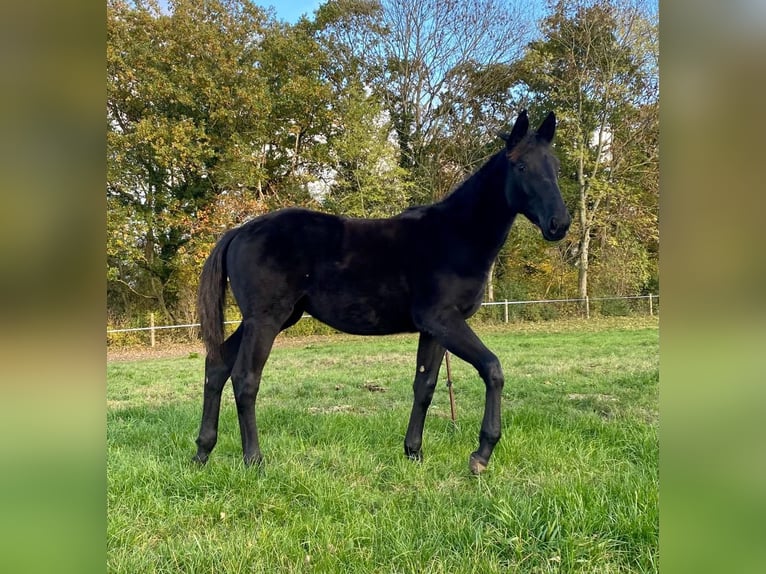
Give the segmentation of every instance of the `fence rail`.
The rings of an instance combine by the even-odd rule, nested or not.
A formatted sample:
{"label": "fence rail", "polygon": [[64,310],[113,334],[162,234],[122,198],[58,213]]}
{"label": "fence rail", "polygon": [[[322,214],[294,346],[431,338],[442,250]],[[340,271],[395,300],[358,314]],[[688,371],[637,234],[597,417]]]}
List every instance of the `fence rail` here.
{"label": "fence rail", "polygon": [[[586,318],[590,318],[590,302],[596,302],[626,300],[637,300],[646,299],[648,303],[648,310],[650,315],[655,315],[655,306],[659,299],[659,295],[651,294],[647,295],[575,298],[532,300],[506,300],[487,302],[482,303],[482,307],[504,306],[504,322],[509,323],[509,307],[517,305],[563,303],[584,303],[584,310]],[[150,332],[151,338],[151,346],[155,346],[155,332],[161,330],[189,328],[199,327],[200,323],[193,323],[174,325],[154,325],[154,314],[150,312],[150,326],[112,329],[106,329],[106,335],[134,332]],[[238,324],[239,320],[223,322],[227,325]],[[304,314],[301,319],[312,317],[308,314]]]}

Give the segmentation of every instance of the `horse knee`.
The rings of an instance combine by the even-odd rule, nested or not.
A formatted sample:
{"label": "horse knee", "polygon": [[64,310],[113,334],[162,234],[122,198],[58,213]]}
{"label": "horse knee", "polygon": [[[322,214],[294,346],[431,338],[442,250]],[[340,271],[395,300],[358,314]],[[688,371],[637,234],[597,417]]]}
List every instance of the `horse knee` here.
{"label": "horse knee", "polygon": [[481,375],[488,389],[497,390],[501,390],[504,386],[504,375],[499,361],[496,357],[486,364]]}
{"label": "horse knee", "polygon": [[216,375],[211,374],[206,376],[204,384],[204,393],[207,395],[211,394],[215,395],[219,395],[221,394],[226,381],[226,377],[222,377],[219,373],[214,374]]}
{"label": "horse knee", "polygon": [[239,391],[234,393],[235,397],[235,401],[238,407],[249,407],[255,404],[255,402],[257,395],[257,390],[253,389],[240,389]]}
{"label": "horse knee", "polygon": [[258,393],[259,387],[259,382],[253,374],[249,373],[242,375],[236,375],[232,377],[235,400],[237,404],[245,404],[245,405],[254,403]]}

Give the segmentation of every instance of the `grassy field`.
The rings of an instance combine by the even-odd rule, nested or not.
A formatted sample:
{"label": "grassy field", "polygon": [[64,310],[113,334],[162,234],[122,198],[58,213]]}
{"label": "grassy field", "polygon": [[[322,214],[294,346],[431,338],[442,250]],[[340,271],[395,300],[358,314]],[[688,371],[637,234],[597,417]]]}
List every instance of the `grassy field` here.
{"label": "grassy field", "polygon": [[451,361],[457,407],[457,426],[450,423],[447,386],[440,382],[425,426],[422,465],[405,459],[402,445],[410,408],[417,336],[413,335],[380,338],[336,337],[279,340],[267,365],[258,400],[258,419],[265,466],[247,469],[243,466],[231,386],[225,388],[218,444],[205,468],[190,464],[200,417],[203,362],[200,356],[107,363],[108,520],[108,571],[113,572],[415,572],[656,572],[658,568],[658,424],[659,334],[657,318],[615,318],[478,329],[483,339],[500,357],[507,380],[503,395],[503,435],[484,476],[470,477],[466,461],[476,445],[484,398],[484,386],[471,367],[456,358]]}

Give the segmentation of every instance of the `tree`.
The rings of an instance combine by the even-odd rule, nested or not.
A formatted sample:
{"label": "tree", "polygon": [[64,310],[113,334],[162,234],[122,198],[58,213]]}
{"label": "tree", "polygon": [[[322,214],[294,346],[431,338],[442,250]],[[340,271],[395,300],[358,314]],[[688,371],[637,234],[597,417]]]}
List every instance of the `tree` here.
{"label": "tree", "polygon": [[304,18],[294,25],[281,23],[273,25],[263,37],[263,50],[258,66],[267,83],[269,106],[266,116],[269,124],[268,136],[263,147],[263,160],[268,177],[262,189],[274,200],[274,206],[294,205],[312,201],[306,184],[322,176],[328,157],[327,135],[331,132],[335,120],[333,88],[325,73],[328,66],[328,55],[316,37],[316,30],[312,23]]}
{"label": "tree", "polygon": [[111,0],[108,5],[107,38],[107,192],[110,226],[108,241],[108,288],[114,298],[125,300],[130,297],[153,302],[169,320],[176,320],[175,310],[179,295],[177,275],[182,270],[175,255],[192,239],[188,223],[214,204],[218,195],[236,190],[256,190],[264,172],[257,160],[267,115],[266,89],[255,65],[259,58],[259,42],[267,18],[261,10],[244,1],[226,0],[199,3],[188,0],[172,1],[172,15],[164,15],[153,1],[129,3]]}
{"label": "tree", "polygon": [[[495,81],[494,74],[520,54],[531,25],[531,18],[525,18],[525,6],[518,1],[474,0],[462,2],[438,0],[384,0],[382,21],[387,33],[382,37],[375,54],[378,77],[375,84],[393,124],[399,148],[399,165],[412,173],[415,186],[413,202],[428,202],[440,197],[451,188],[442,184],[445,166],[455,162],[445,152],[456,148],[443,145],[454,138],[455,114],[462,112],[471,92],[475,94],[487,90],[481,86],[486,81]],[[479,124],[483,118],[475,115],[472,120]],[[450,178],[451,183],[458,183],[462,177]],[[471,169],[476,164],[460,167]]]}
{"label": "tree", "polygon": [[442,120],[442,127],[425,150],[432,159],[425,164],[431,168],[428,180],[435,197],[442,197],[459,184],[498,150],[502,143],[498,136],[525,105],[512,92],[517,79],[512,65],[496,63],[480,64],[471,60],[450,70],[450,86],[442,95],[438,113]]}
{"label": "tree", "polygon": [[[524,59],[519,66],[525,84],[538,104],[555,109],[559,116],[558,147],[562,162],[562,189],[574,197],[577,215],[570,235],[575,243],[565,244],[578,266],[578,294],[582,299],[588,295],[589,270],[592,258],[591,240],[598,236],[601,240],[601,256],[607,255],[607,246],[623,247],[614,251],[610,266],[628,260],[631,265],[647,269],[640,261],[646,254],[647,244],[629,246],[624,240],[628,236],[646,235],[648,229],[656,229],[658,155],[656,147],[658,124],[657,26],[646,6],[621,4],[614,0],[579,0],[572,2],[556,1],[542,24],[543,38],[530,44]],[[646,273],[638,272],[634,284],[646,279]]]}
{"label": "tree", "polygon": [[379,103],[361,88],[354,97],[347,96],[342,103],[344,112],[333,138],[331,160],[328,167],[332,170],[332,181],[323,202],[323,207],[336,213],[359,217],[389,217],[402,211],[409,205],[410,189],[406,171],[398,165],[398,151],[394,143],[389,138],[390,124],[385,117]]}
{"label": "tree", "polygon": [[408,205],[409,194],[405,171],[396,164],[396,147],[389,137],[390,123],[378,97],[369,86],[374,75],[366,60],[369,49],[378,42],[383,31],[380,24],[380,7],[378,2],[367,0],[333,0],[321,6],[312,22],[305,19],[298,23],[311,37],[322,57],[315,57],[312,61],[318,65],[317,74],[325,83],[330,98],[323,106],[328,118],[317,137],[322,143],[323,154],[314,174],[314,193],[321,203],[321,208],[343,214],[364,217],[390,216],[400,211]]}

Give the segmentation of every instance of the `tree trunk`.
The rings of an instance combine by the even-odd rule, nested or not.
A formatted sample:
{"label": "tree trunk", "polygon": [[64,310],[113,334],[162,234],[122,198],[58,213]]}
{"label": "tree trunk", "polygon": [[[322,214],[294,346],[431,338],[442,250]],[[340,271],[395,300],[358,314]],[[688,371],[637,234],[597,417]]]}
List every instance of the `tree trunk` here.
{"label": "tree trunk", "polygon": [[587,146],[583,139],[582,133],[580,136],[581,147],[579,151],[579,159],[577,172],[579,188],[579,214],[580,224],[578,282],[578,297],[584,300],[582,304],[584,312],[587,312],[585,299],[588,297],[588,275],[589,253],[591,219],[589,215],[587,200],[588,192],[588,183],[585,177],[585,150]]}
{"label": "tree trunk", "polygon": [[589,255],[590,233],[590,226],[587,208],[586,196],[587,190],[581,183],[580,196],[580,209],[579,217],[580,221],[579,256],[578,281],[578,297],[584,299],[588,294],[588,273]]}
{"label": "tree trunk", "polygon": [[582,299],[586,298],[588,294],[588,275],[589,255],[590,233],[590,229],[584,229],[581,234],[580,243],[578,278],[578,297]]}
{"label": "tree trunk", "polygon": [[494,261],[491,266],[488,273],[487,286],[487,302],[494,302],[495,298],[494,297],[494,272],[496,264],[496,261]]}

